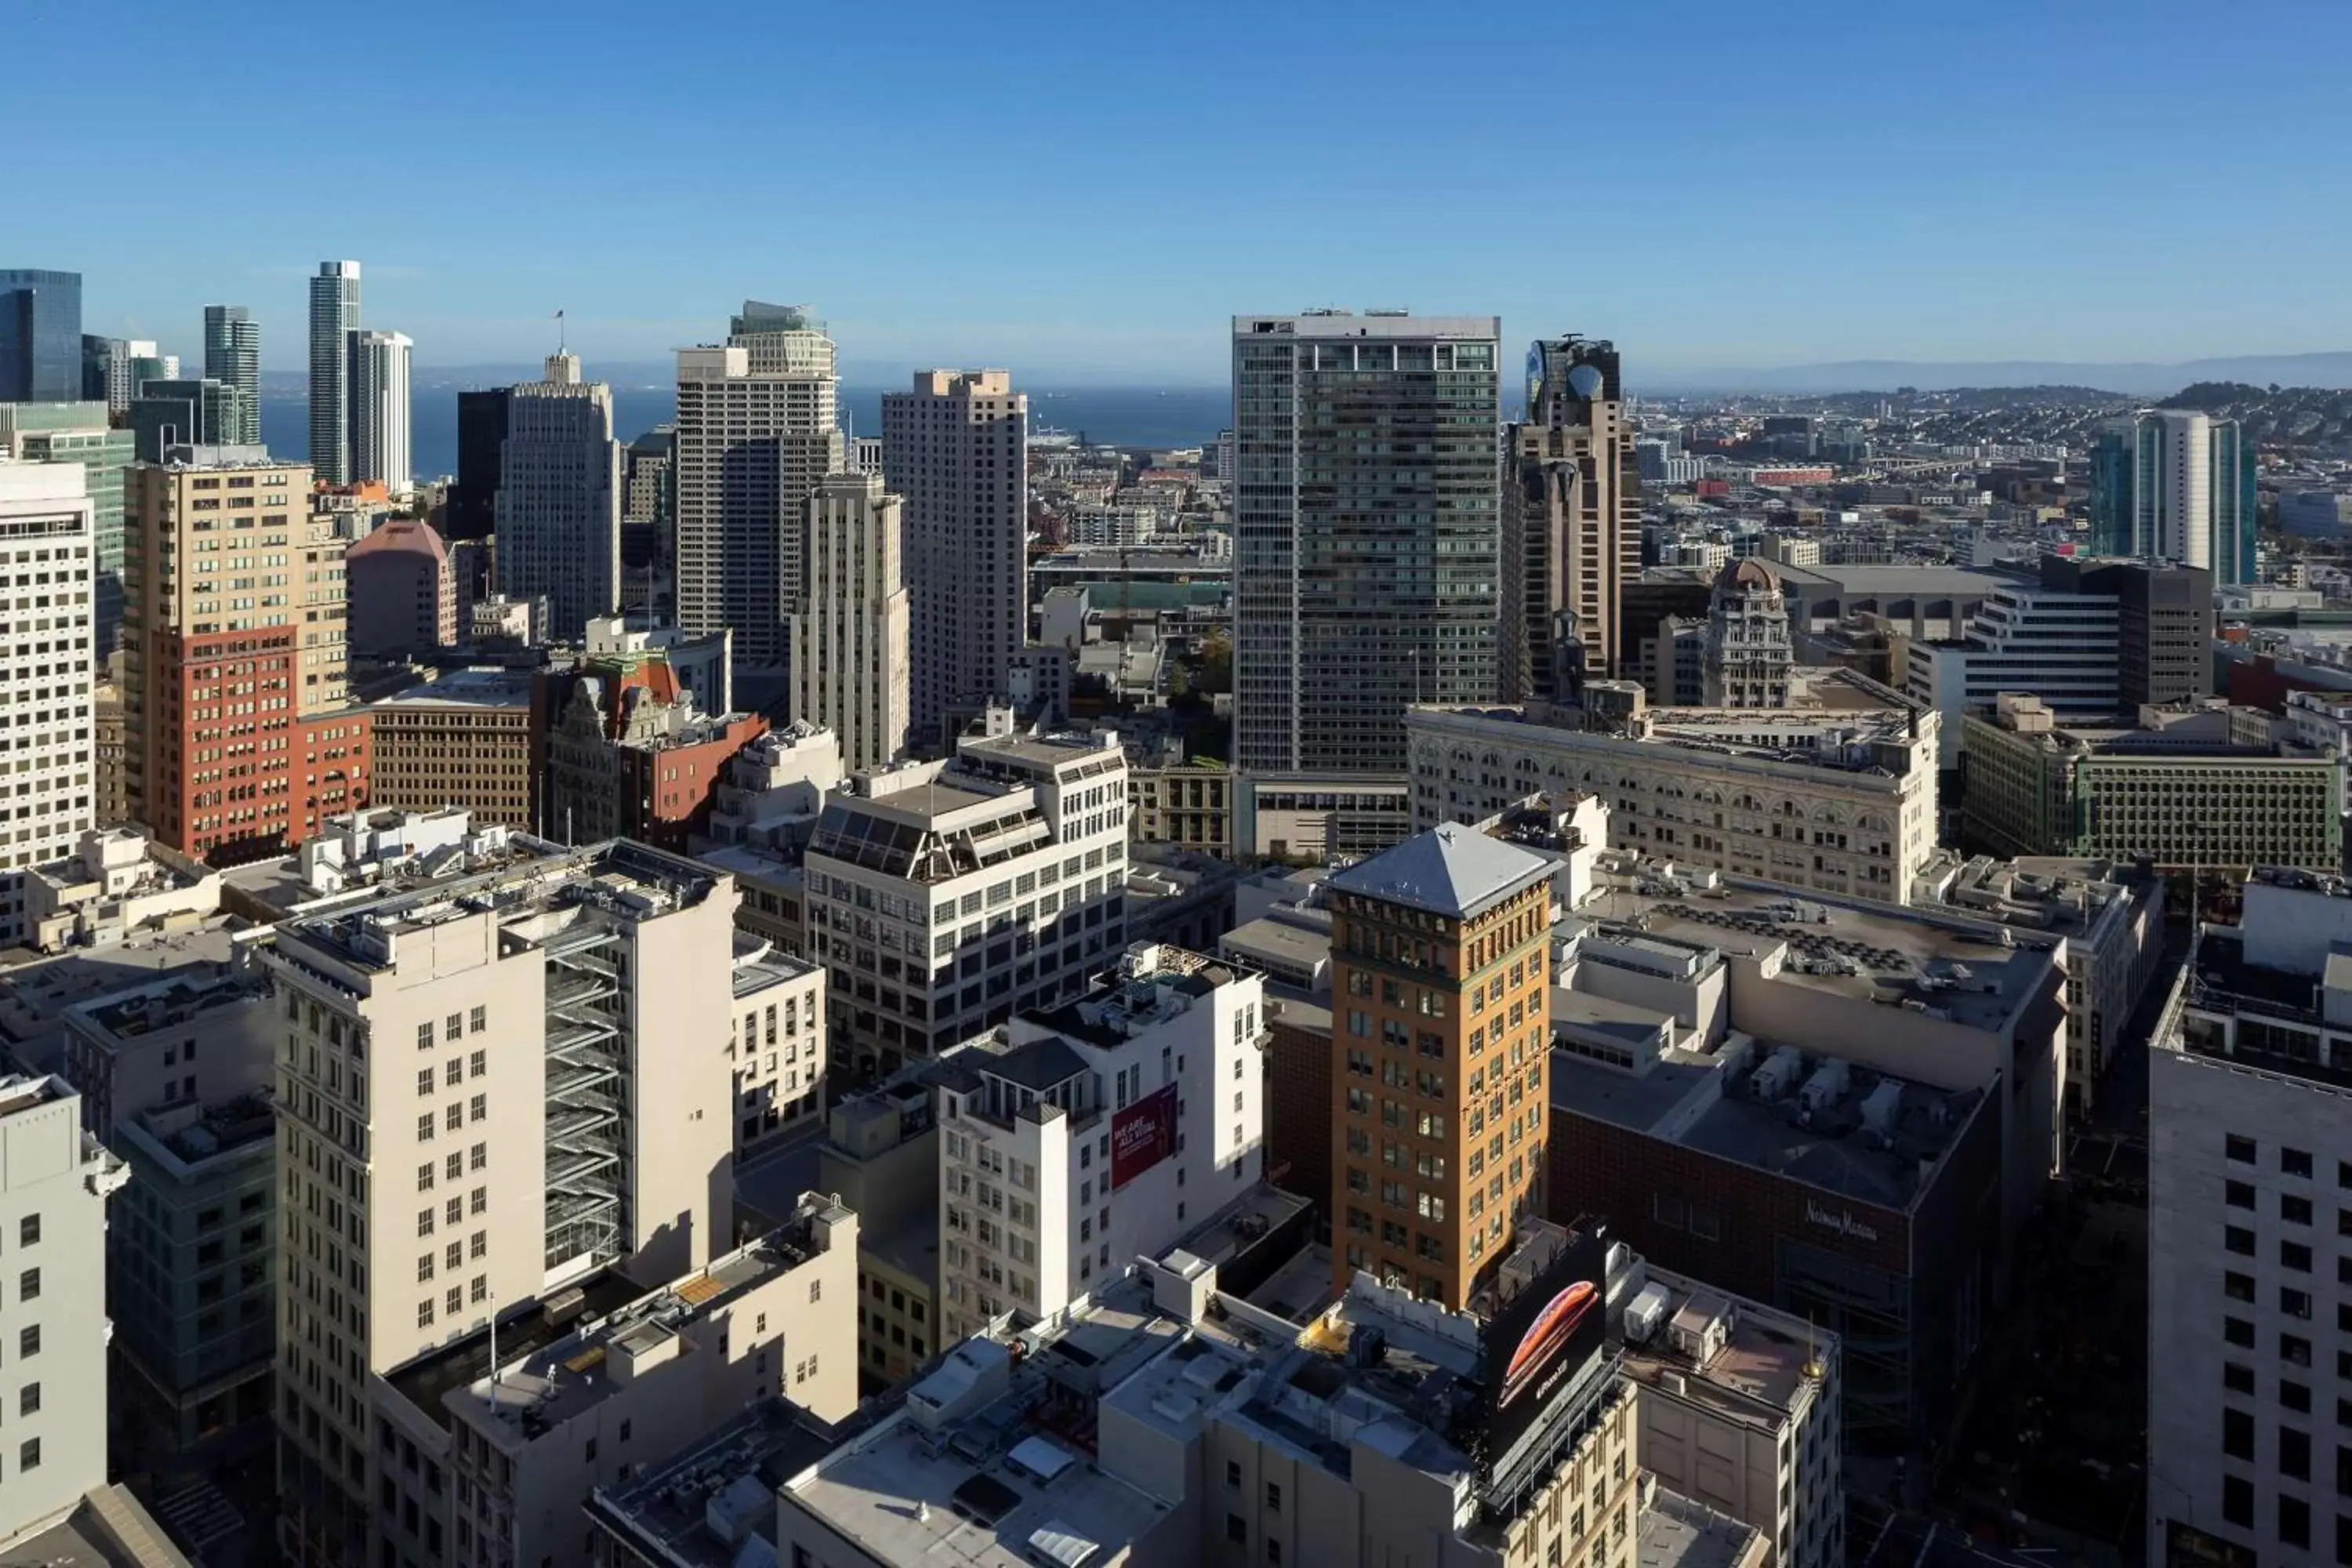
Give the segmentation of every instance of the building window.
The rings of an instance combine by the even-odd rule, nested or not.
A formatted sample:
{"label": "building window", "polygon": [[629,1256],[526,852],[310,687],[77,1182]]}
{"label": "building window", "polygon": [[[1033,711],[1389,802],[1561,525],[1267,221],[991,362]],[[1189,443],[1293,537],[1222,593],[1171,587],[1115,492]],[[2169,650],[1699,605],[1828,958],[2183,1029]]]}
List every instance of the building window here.
{"label": "building window", "polygon": [[37,1268],[22,1271],[19,1279],[19,1301],[30,1301],[37,1300],[41,1294],[41,1271]]}
{"label": "building window", "polygon": [[37,1469],[41,1464],[41,1441],[37,1436],[22,1441],[19,1449],[19,1473]]}
{"label": "building window", "polygon": [[1247,1527],[1243,1518],[1236,1514],[1228,1514],[1226,1528],[1229,1542],[1245,1544],[1247,1538]]}
{"label": "building window", "polygon": [[2253,1524],[2253,1489],[2251,1481],[2243,1477],[2226,1474],[2223,1478],[2222,1512],[2225,1522],[2250,1530]]}
{"label": "building window", "polygon": [[20,1388],[19,1407],[20,1416],[29,1415],[38,1413],[42,1407],[41,1384],[37,1382],[25,1384]]}
{"label": "building window", "polygon": [[39,1244],[42,1236],[41,1215],[32,1214],[21,1217],[19,1225],[19,1244],[23,1247],[30,1247]]}
{"label": "building window", "polygon": [[2282,1174],[2308,1180],[2313,1175],[2313,1156],[2308,1151],[2283,1148],[2280,1152]]}

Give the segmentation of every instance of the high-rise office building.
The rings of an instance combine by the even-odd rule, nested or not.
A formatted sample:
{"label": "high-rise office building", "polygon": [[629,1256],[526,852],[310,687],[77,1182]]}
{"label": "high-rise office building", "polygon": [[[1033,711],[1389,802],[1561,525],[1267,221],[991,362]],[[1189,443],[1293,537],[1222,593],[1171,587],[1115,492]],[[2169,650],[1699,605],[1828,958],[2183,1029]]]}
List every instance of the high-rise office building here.
{"label": "high-rise office building", "polygon": [[498,589],[514,598],[546,597],[558,635],[568,640],[583,637],[587,620],[610,614],[619,603],[620,447],[613,437],[611,391],[606,384],[583,382],[579,356],[562,353],[547,358],[545,379],[509,388],[507,433],[500,446],[500,478],[494,508]]}
{"label": "high-rise office building", "polygon": [[70,402],[83,395],[81,280],[79,273],[49,270],[0,268],[0,402]]}
{"label": "high-rise office building", "polygon": [[660,425],[628,442],[623,456],[622,554],[624,574],[670,574],[675,568],[675,425]]}
{"label": "high-rise office building", "polygon": [[411,448],[411,338],[394,331],[356,331],[350,335],[348,384],[351,412],[350,482],[378,481],[394,496],[405,496],[414,490]]}
{"label": "high-rise office building", "polygon": [[0,700],[10,714],[11,758],[20,772],[11,801],[10,840],[0,847],[0,942],[13,946],[25,941],[23,883],[26,868],[62,858],[95,822],[95,763],[91,722],[95,666],[93,509],[83,468],[71,462],[0,462],[0,570],[23,592],[44,575],[49,605],[17,620],[18,637],[0,648]]}
{"label": "high-rise office building", "polygon": [[337,485],[351,483],[355,475],[352,463],[352,416],[350,339],[361,327],[361,263],[348,260],[322,262],[310,283],[309,462],[319,481]]}
{"label": "high-rise office building", "polygon": [[2113,423],[2100,434],[2092,454],[2092,546],[2098,554],[2158,558],[2209,570],[2219,587],[2255,582],[2257,453],[2237,423],[2190,410],[2146,410]]}
{"label": "high-rise office building", "polygon": [[13,447],[17,457],[30,461],[79,462],[85,469],[88,494],[92,504],[95,558],[96,658],[101,659],[115,647],[121,616],[125,472],[136,456],[133,431],[110,427],[108,410],[102,401],[77,403],[0,404],[0,454]]}
{"label": "high-rise office building", "polygon": [[679,350],[675,487],[677,526],[677,620],[688,636],[704,636],[732,626],[737,663],[752,668],[780,664],[788,655],[787,614],[803,592],[798,551],[807,500],[824,477],[844,468],[844,442],[838,426],[835,346],[805,309],[748,301],[733,321],[727,346]]}
{"label": "high-rise office building", "polygon": [[824,727],[837,734],[844,761],[853,770],[880,769],[896,761],[906,747],[909,709],[909,595],[902,565],[902,510],[899,498],[885,493],[880,476],[845,473],[827,477],[809,502],[802,553],[804,584],[792,618],[792,713],[793,721]]}
{"label": "high-rise office building", "polygon": [[882,404],[883,472],[905,500],[907,570],[915,641],[912,657],[913,725],[922,741],[937,743],[951,704],[977,705],[1006,697],[1013,660],[1025,644],[1028,609],[1026,559],[1026,395],[1013,392],[1006,371],[918,372],[910,391],[885,395]]}
{"label": "high-rise office building", "polygon": [[1641,575],[1640,460],[1622,411],[1619,354],[1612,343],[1569,336],[1531,344],[1528,359],[1528,416],[1507,431],[1507,459],[1511,468],[1502,496],[1504,626],[1502,653],[1504,694],[1511,700],[1565,700],[1559,675],[1578,663],[1591,678],[1617,677],[1624,656],[1616,645],[1624,585]]}
{"label": "high-rise office building", "polygon": [[[330,521],[311,514],[310,468],[252,458],[250,448],[177,447],[167,463],[132,468],[127,494],[123,691],[130,812],[163,844],[185,855],[227,861],[285,849],[320,834],[329,817],[365,803],[366,717],[347,704],[345,545]],[[249,595],[223,587],[241,575],[276,584]]]}
{"label": "high-rise office building", "polygon": [[1465,1310],[1509,1250],[1518,1222],[1542,1213],[1549,1105],[1543,1066],[1549,1053],[1548,973],[1553,860],[1460,824],[1445,824],[1331,876],[1324,888],[1332,915],[1332,1121],[1334,1277],[1342,1293],[1360,1268],[1453,1310]]}
{"label": "high-rise office building", "polygon": [[235,386],[242,400],[239,421],[223,438],[226,445],[257,445],[260,443],[258,362],[261,331],[247,306],[206,305],[204,310],[204,377]]}
{"label": "high-rise office building", "polygon": [[146,379],[130,404],[129,414],[140,461],[161,462],[170,447],[183,446],[226,447],[246,445],[236,437],[258,419],[247,406],[242,391],[234,384],[207,378]]}
{"label": "high-rise office building", "polygon": [[1237,472],[1234,486],[1234,742],[1239,767],[1256,773],[1398,772],[1404,759],[1402,712],[1410,703],[1491,701],[1499,687],[1498,377],[1499,321],[1493,317],[1418,318],[1385,311],[1360,317],[1336,312],[1234,318],[1233,364]]}
{"label": "high-rise office building", "polygon": [[147,383],[156,380],[177,380],[180,375],[179,356],[161,354],[152,341],[115,339],[98,335],[83,334],[82,399],[105,404],[110,414],[124,414]]}

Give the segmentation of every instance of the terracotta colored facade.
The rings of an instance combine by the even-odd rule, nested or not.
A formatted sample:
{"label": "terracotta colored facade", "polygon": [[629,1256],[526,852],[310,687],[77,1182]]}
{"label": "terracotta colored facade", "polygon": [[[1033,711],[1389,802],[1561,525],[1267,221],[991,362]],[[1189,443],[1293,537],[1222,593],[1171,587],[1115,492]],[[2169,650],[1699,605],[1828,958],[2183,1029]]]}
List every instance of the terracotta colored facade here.
{"label": "terracotta colored facade", "polygon": [[1332,1076],[1333,1275],[1342,1291],[1360,1268],[1461,1311],[1507,1254],[1520,1216],[1542,1213],[1546,1188],[1549,883],[1538,881],[1465,918],[1442,916],[1350,890],[1334,893]]}

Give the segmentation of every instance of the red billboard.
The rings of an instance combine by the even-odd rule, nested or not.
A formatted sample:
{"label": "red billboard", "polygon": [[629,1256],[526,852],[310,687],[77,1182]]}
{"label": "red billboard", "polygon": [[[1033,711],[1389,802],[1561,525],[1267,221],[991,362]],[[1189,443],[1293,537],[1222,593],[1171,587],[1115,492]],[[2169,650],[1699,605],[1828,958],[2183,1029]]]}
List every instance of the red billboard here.
{"label": "red billboard", "polygon": [[1115,1114],[1111,1129],[1111,1190],[1116,1191],[1175,1152],[1177,1112],[1177,1087],[1171,1083],[1153,1091]]}

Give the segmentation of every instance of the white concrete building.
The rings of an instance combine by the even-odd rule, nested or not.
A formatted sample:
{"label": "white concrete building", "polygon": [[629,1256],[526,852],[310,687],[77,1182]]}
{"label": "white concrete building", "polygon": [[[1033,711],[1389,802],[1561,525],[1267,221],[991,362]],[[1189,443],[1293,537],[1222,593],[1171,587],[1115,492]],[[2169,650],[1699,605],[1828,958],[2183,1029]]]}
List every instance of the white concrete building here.
{"label": "white concrete building", "polygon": [[125,1165],[82,1127],[80,1098],[62,1078],[10,1074],[0,1078],[0,1244],[7,1258],[0,1290],[10,1394],[0,1456],[0,1548],[63,1520],[108,1479],[107,1359],[111,1329],[107,1313],[105,1241],[107,1200],[129,1180]]}
{"label": "white concrete building", "polygon": [[2338,1416],[2352,1395],[2352,1331],[2341,1282],[2352,1274],[2352,1251],[2340,1208],[2352,1180],[2352,887],[2338,878],[2263,869],[2247,880],[2239,926],[2203,927],[2150,1047],[2149,1128],[2148,1539],[2153,1560],[2320,1563],[2352,1551],[2352,1528],[2341,1510]]}
{"label": "white concrete building", "polygon": [[732,1242],[733,1069],[729,1054],[740,1038],[730,879],[688,860],[622,840],[573,850],[513,834],[486,868],[333,905],[283,922],[265,956],[284,1012],[278,1096],[283,1169],[279,1344],[281,1531],[290,1548],[327,1558],[377,1552],[376,1483],[386,1460],[368,1426],[367,1378],[488,1323],[497,1304],[551,1295],[601,1267],[626,1264],[640,1279],[671,1279],[699,1267]]}
{"label": "white concrete building", "polygon": [[823,1107],[824,976],[823,968],[774,949],[765,940],[739,932],[733,972],[735,1029],[726,1054],[732,1067],[738,1158],[821,1116]]}
{"label": "white concrete building", "polygon": [[220,909],[222,879],[218,869],[179,855],[131,828],[108,827],[85,829],[71,857],[37,867],[25,874],[22,931],[24,943],[53,955],[72,948],[108,948],[142,934],[166,934],[202,923]]}
{"label": "white concrete building", "polygon": [[1058,1007],[1017,1013],[1002,1036],[975,1043],[943,1062],[939,1073],[941,1324],[950,1342],[981,1331],[1003,1313],[1048,1319],[1143,1255],[1156,1255],[1242,1193],[1263,1173],[1265,981],[1192,952],[1139,942],[1095,990]]}
{"label": "white concrete building", "polygon": [[514,599],[545,598],[551,605],[555,632],[565,639],[580,636],[589,619],[608,616],[619,604],[620,446],[614,438],[610,386],[582,381],[579,356],[562,353],[547,358],[545,378],[509,388],[506,435],[500,448],[500,477],[495,501],[497,587]]}
{"label": "white concrete building", "polygon": [[354,331],[349,334],[350,368],[348,380],[351,412],[351,482],[381,481],[394,497],[406,497],[415,489],[412,462],[411,386],[412,338],[394,331]]}
{"label": "white concrete building", "polygon": [[1935,853],[1937,716],[1860,677],[1836,670],[1812,684],[1813,706],[1777,710],[1647,709],[1637,700],[1627,720],[1608,730],[1573,728],[1575,710],[1414,708],[1407,711],[1414,829],[1483,819],[1536,793],[1598,795],[1607,806],[1610,847],[1638,852],[1647,860],[1900,903],[1909,900],[1912,879]]}
{"label": "white concrete building", "polygon": [[950,705],[1003,700],[1012,660],[1025,643],[1029,601],[1026,561],[1026,395],[1013,391],[1009,373],[1000,370],[918,372],[908,392],[885,394],[882,404],[884,467],[892,491],[905,499],[907,571],[913,628],[912,724],[919,738],[935,739]]}
{"label": "white concrete building", "polygon": [[844,438],[837,426],[835,346],[804,309],[749,301],[732,321],[728,345],[679,350],[675,460],[677,616],[683,631],[697,637],[733,627],[735,660],[750,668],[777,665],[788,655],[786,616],[802,592],[797,546],[805,502],[822,479],[845,468]]}
{"label": "white concrete building", "polygon": [[0,704],[8,713],[7,764],[21,774],[0,849],[0,945],[14,945],[26,937],[25,881],[28,868],[62,858],[95,822],[95,750],[93,735],[95,605],[93,509],[82,464],[0,462],[0,591],[12,595],[15,637],[0,648]]}
{"label": "white concrete building", "polygon": [[792,612],[792,714],[795,724],[824,727],[837,737],[844,760],[852,771],[886,768],[905,751],[909,723],[909,596],[902,563],[902,514],[900,498],[885,493],[880,476],[845,473],[826,477],[808,502],[802,550],[803,589]]}
{"label": "white concrete building", "polygon": [[804,859],[808,955],[827,964],[832,1067],[874,1067],[887,1077],[908,1060],[937,1054],[1012,1017],[1016,1011],[1074,998],[1126,943],[1127,765],[1114,731],[1087,735],[1012,735],[962,740],[954,761],[915,763],[856,776],[856,792],[830,797]]}

